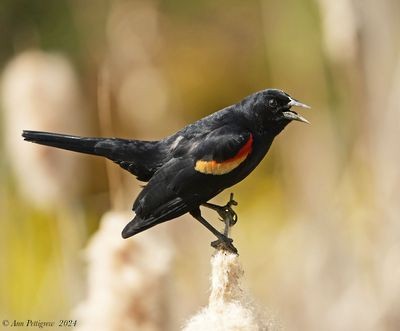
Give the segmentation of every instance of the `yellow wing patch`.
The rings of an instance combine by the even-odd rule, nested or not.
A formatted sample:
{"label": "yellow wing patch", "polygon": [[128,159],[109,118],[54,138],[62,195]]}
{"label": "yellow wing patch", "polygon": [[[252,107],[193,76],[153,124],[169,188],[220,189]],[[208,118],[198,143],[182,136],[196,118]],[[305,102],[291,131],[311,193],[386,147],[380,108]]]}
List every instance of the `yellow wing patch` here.
{"label": "yellow wing patch", "polygon": [[239,159],[237,159],[231,162],[223,162],[219,163],[215,161],[208,161],[200,160],[196,162],[195,169],[196,170],[202,173],[207,174],[218,175],[222,175],[230,172],[236,168],[246,159],[247,155],[245,155],[245,156]]}
{"label": "yellow wing patch", "polygon": [[253,138],[251,134],[250,137],[246,143],[239,151],[235,156],[227,160],[220,162],[213,160],[208,161],[204,160],[198,160],[195,165],[195,170],[204,174],[221,175],[226,174],[230,172],[239,166],[247,157],[252,151]]}

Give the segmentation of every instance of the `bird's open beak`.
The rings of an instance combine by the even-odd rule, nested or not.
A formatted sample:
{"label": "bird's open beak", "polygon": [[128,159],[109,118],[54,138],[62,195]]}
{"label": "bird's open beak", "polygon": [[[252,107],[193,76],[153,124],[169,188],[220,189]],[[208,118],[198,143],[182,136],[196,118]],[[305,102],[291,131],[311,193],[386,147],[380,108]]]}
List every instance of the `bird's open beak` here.
{"label": "bird's open beak", "polygon": [[294,106],[310,109],[311,107],[298,101],[294,99],[290,99],[292,100],[286,105],[288,106],[289,110],[282,113],[284,118],[291,120],[294,120],[310,124],[310,122],[306,119],[295,112],[290,110],[291,107]]}
{"label": "bird's open beak", "polygon": [[294,99],[289,99],[291,100],[288,104],[289,107],[296,106],[304,108],[311,109],[311,107],[298,101]]}

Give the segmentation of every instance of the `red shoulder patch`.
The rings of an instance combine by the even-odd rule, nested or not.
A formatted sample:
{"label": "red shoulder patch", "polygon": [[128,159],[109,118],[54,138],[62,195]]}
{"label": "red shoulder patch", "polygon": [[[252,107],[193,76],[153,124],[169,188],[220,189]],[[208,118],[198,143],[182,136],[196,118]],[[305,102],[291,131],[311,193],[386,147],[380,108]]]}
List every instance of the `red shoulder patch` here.
{"label": "red shoulder patch", "polygon": [[253,145],[253,137],[251,133],[249,138],[245,145],[239,150],[235,156],[224,161],[220,162],[213,160],[208,161],[202,160],[198,160],[195,165],[195,170],[204,174],[221,175],[226,174],[237,168],[247,157],[251,153]]}

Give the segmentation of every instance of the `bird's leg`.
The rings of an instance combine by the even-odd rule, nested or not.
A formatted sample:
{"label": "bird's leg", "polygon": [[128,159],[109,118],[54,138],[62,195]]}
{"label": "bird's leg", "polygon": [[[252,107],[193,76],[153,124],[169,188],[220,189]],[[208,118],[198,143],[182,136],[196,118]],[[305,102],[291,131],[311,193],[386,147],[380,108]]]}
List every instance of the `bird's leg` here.
{"label": "bird's leg", "polygon": [[[239,204],[233,199],[233,193],[231,193],[230,198],[226,205],[222,206],[217,205],[209,203],[204,203],[203,206],[214,210],[218,213],[221,218],[220,220],[224,222],[225,224],[224,232],[225,237],[229,237],[229,231],[232,226],[237,222],[238,218],[236,213],[232,208],[232,206],[235,206]],[[213,242],[212,245],[213,247],[217,247],[221,244],[221,240],[219,238],[218,240]]]}
{"label": "bird's leg", "polygon": [[237,222],[238,218],[236,213],[232,208],[232,206],[237,206],[238,204],[233,198],[233,193],[230,193],[230,198],[226,205],[222,206],[217,205],[209,203],[206,203],[202,204],[202,206],[215,210],[219,215],[222,219],[220,220],[225,222],[225,227],[224,234],[227,235],[229,230],[229,227],[232,227]]}
{"label": "bird's leg", "polygon": [[218,238],[219,239],[211,243],[211,246],[215,248],[220,249],[226,250],[235,254],[239,254],[238,253],[237,249],[233,246],[232,241],[233,243],[233,239],[227,237],[227,235],[221,233],[212,226],[209,222],[204,219],[201,215],[200,209],[199,208],[189,213],[202,224]]}

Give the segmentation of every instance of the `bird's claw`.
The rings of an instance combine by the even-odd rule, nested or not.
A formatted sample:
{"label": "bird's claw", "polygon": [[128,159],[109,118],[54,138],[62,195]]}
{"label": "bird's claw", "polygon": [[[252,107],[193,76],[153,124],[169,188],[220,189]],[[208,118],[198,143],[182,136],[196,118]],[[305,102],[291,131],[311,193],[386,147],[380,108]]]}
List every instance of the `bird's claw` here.
{"label": "bird's claw", "polygon": [[238,202],[233,199],[233,193],[230,193],[230,198],[226,205],[222,206],[220,206],[212,204],[204,204],[210,208],[215,210],[221,218],[219,220],[223,221],[224,223],[229,222],[228,223],[230,227],[236,224],[238,219],[238,217],[235,211],[233,210],[232,206],[237,206]]}
{"label": "bird's claw", "polygon": [[224,250],[233,253],[237,255],[238,254],[238,250],[236,248],[233,244],[233,239],[224,236],[215,241],[211,242],[211,246],[219,250]]}
{"label": "bird's claw", "polygon": [[221,207],[220,211],[218,211],[219,215],[222,217],[223,221],[225,220],[229,220],[229,226],[231,226],[235,225],[238,219],[236,212],[233,210],[232,206],[237,206],[238,204],[238,202],[233,199],[233,193],[231,193],[230,196],[230,198],[227,204]]}
{"label": "bird's claw", "polygon": [[209,203],[204,203],[203,206],[212,209],[216,211],[220,217],[219,219],[225,223],[225,227],[223,233],[217,233],[213,231],[213,233],[217,236],[218,240],[212,242],[211,246],[217,249],[228,251],[235,254],[239,254],[237,250],[232,243],[234,240],[228,237],[230,228],[235,225],[238,219],[236,212],[232,208],[232,206],[237,206],[238,204],[233,198],[233,193],[231,193],[229,201],[223,206],[221,206]]}

